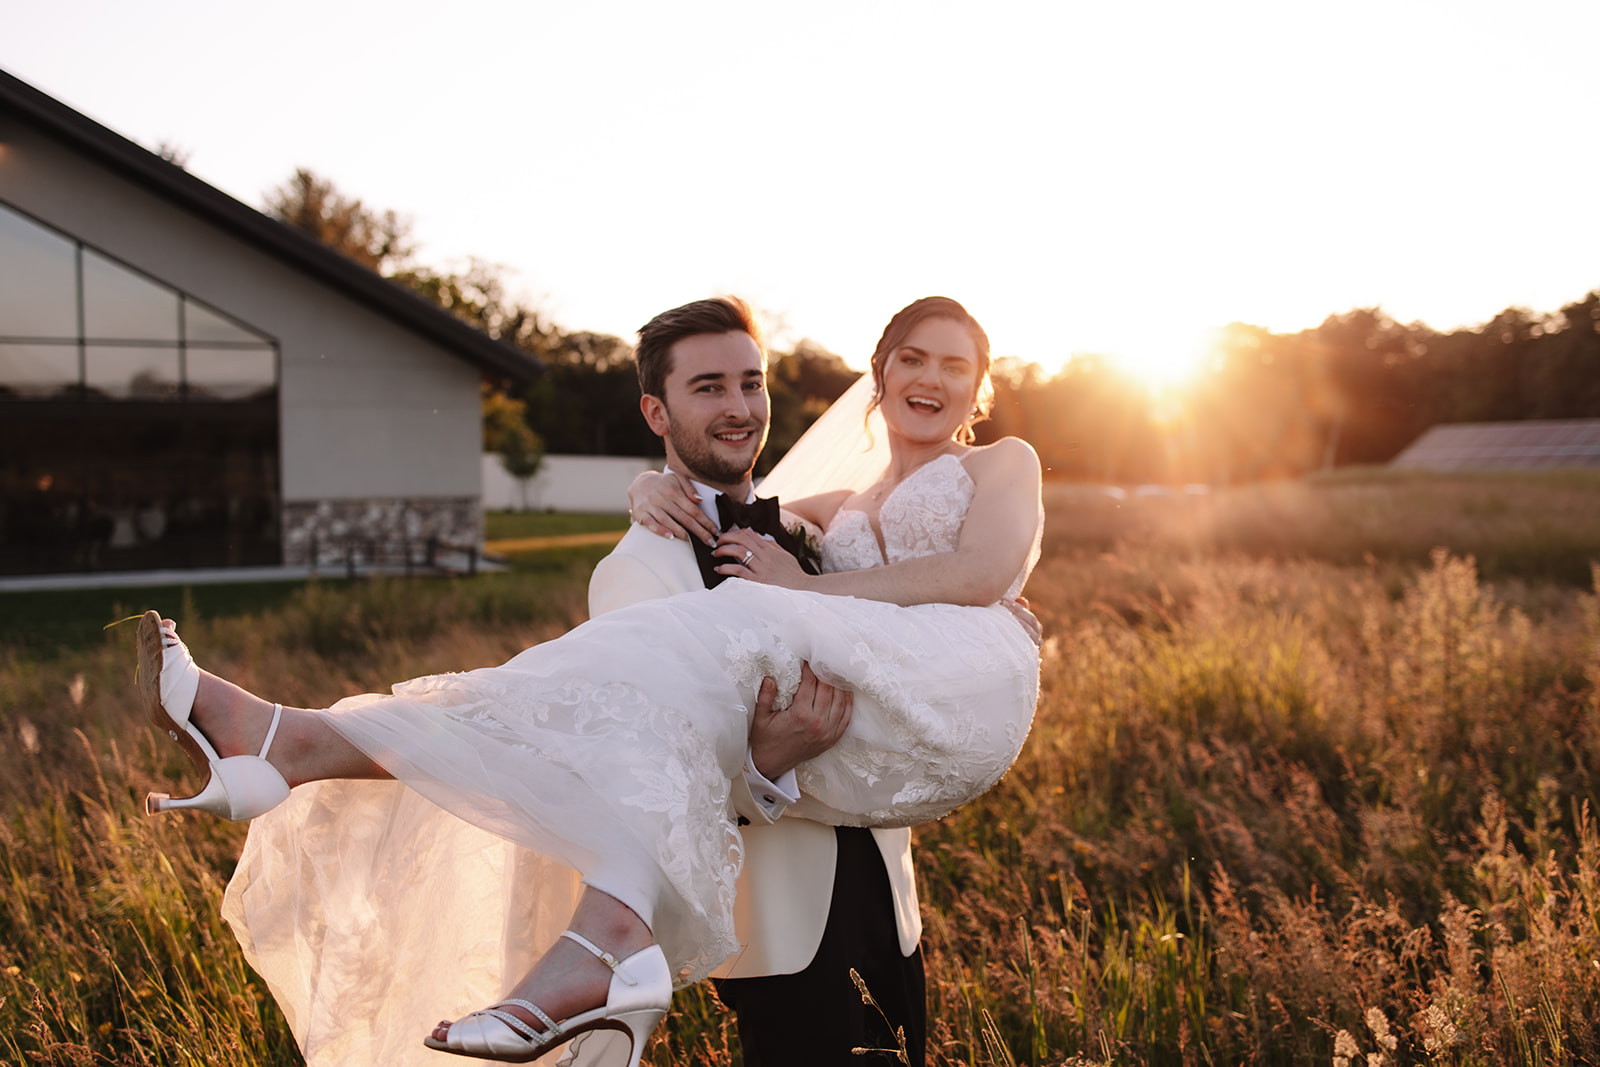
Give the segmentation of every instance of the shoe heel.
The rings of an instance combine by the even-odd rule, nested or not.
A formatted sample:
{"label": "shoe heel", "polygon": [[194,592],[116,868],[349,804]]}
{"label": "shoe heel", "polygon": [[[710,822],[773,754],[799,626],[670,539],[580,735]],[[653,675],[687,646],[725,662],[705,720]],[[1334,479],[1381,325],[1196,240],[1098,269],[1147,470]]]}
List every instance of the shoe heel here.
{"label": "shoe heel", "polygon": [[232,810],[226,786],[218,772],[220,768],[220,761],[211,765],[211,776],[199,794],[186,798],[173,798],[170,794],[153,792],[146,797],[146,812],[150,817],[166,811],[197,810],[227,818]]}
{"label": "shoe heel", "polygon": [[226,789],[214,772],[206,787],[200,793],[188,798],[174,798],[168,793],[150,793],[146,799],[146,815],[153,816],[167,811],[197,810],[229,819],[232,809]]}
{"label": "shoe heel", "polygon": [[150,793],[146,799],[147,816],[175,810],[198,810],[233,821],[248,821],[266,813],[288,798],[290,788],[286,780],[265,758],[277,731],[282,715],[282,705],[277,705],[259,756],[241,755],[219,759],[213,746],[192,723],[184,723],[183,728],[207,758],[210,776],[204,788],[192,797],[175,799],[164,793]]}
{"label": "shoe heel", "polygon": [[654,1029],[666,1015],[665,1009],[653,1008],[609,1015],[595,1028],[576,1035],[555,1067],[638,1067],[644,1050]]}
{"label": "shoe heel", "polygon": [[188,798],[172,798],[169,794],[153,793],[146,797],[146,811],[149,815],[178,810],[196,810],[234,821],[248,821],[268,812],[288,797],[290,789],[286,781],[270,763],[256,756],[236,756],[212,762],[211,777],[200,793]]}
{"label": "shoe heel", "polygon": [[617,1016],[615,1020],[622,1023],[626,1026],[631,1045],[631,1053],[626,1067],[638,1067],[645,1047],[653,1030],[667,1014],[664,1009],[644,1009]]}

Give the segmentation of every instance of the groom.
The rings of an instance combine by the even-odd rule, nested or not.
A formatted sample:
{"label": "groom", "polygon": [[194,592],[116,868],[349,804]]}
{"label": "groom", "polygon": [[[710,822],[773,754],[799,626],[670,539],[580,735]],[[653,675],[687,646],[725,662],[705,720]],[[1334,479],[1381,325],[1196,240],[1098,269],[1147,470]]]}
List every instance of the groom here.
{"label": "groom", "polygon": [[[789,709],[775,713],[757,705],[744,779],[734,783],[734,804],[744,828],[746,855],[734,916],[742,951],[718,968],[718,996],[734,1010],[747,1067],[822,1067],[873,1062],[850,1052],[855,1047],[895,1049],[895,1040],[876,1010],[866,1006],[849,975],[859,973],[894,1028],[903,1027],[912,1065],[923,1065],[926,1029],[925,983],[919,942],[921,926],[907,829],[834,828],[795,817],[780,819],[787,805],[798,800],[793,767],[833,746],[846,725],[830,712],[827,687],[808,681]],[[718,493],[744,505],[753,498],[751,473],[767,435],[766,355],[749,307],[734,297],[692,302],[657,316],[641,329],[636,354],[643,414],[665,445],[668,467],[694,480],[706,511],[716,522]],[[710,568],[723,561],[686,541],[663,538],[636,524],[596,568],[589,587],[590,615],[700,587],[718,578]]]}

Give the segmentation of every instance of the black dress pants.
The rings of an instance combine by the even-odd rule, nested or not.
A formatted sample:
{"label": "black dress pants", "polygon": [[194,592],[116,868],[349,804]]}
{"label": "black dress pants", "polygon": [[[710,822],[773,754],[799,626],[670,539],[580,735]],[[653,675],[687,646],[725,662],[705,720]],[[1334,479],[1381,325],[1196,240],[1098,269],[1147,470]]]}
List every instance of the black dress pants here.
{"label": "black dress pants", "polygon": [[[899,1062],[890,1054],[852,1055],[852,1048],[896,1049],[893,1028],[904,1026],[911,1067],[924,1067],[926,1038],[926,987],[920,946],[910,957],[901,955],[891,889],[880,850],[867,829],[836,827],[838,858],[827,924],[815,957],[805,969],[793,974],[716,981],[717,994],[735,1013],[745,1067],[858,1067]],[[889,1021],[866,1003],[850,978],[851,967],[859,973]]]}

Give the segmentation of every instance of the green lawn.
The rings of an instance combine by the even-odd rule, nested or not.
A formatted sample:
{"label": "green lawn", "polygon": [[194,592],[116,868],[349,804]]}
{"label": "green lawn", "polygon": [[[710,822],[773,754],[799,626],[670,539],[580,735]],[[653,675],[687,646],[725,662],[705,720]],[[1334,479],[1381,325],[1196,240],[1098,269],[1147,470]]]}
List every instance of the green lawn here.
{"label": "green lawn", "polygon": [[202,618],[244,617],[281,607],[307,583],[300,581],[260,581],[243,583],[26,591],[0,593],[0,647],[14,650],[18,655],[49,656],[66,649],[81,649],[102,640],[102,628],[109,623],[155,607],[171,615],[187,604]]}
{"label": "green lawn", "polygon": [[[102,628],[108,623],[154,608],[170,616],[212,619],[247,617],[276,611],[302,598],[309,585],[330,593],[352,585],[343,578],[322,578],[309,581],[279,581],[35,591],[0,593],[0,659],[8,650],[21,658],[48,658],[70,650],[82,650],[104,640]],[[585,576],[609,549],[604,545],[509,554],[509,572],[481,574],[474,578],[417,577],[408,580],[419,590],[461,583],[482,588],[488,596],[529,596],[538,588],[527,583]],[[584,527],[546,532],[580,532]],[[578,519],[606,518],[602,516],[574,516]]]}
{"label": "green lawn", "polygon": [[[298,596],[307,585],[306,581],[260,581],[196,585],[180,584],[96,589],[0,592],[0,650],[33,657],[52,656],[66,649],[83,649],[101,640],[104,625],[154,607],[170,614],[183,609],[186,617],[217,618],[248,616],[278,609]],[[628,524],[627,515],[578,513],[491,512],[486,513],[486,539],[493,540],[624,530]],[[602,549],[565,549],[513,554],[510,558],[512,575],[551,574],[592,565],[606,552]],[[342,578],[317,578],[325,589],[343,587]],[[481,579],[492,584],[497,576],[485,575]]]}

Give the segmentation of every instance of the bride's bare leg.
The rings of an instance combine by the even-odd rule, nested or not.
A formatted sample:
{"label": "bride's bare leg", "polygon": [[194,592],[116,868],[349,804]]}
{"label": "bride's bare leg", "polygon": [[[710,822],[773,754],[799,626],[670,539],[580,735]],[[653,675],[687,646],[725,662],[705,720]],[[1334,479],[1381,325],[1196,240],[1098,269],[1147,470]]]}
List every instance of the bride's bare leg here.
{"label": "bride's bare leg", "polygon": [[[267,758],[292,787],[322,779],[386,779],[392,776],[329,726],[322,712],[285,706],[278,730]],[[274,705],[211,673],[201,670],[191,718],[223,756],[258,753],[269,725]]]}
{"label": "bride's bare leg", "polygon": [[[606,1003],[612,976],[610,968],[580,945],[560,937],[521,981],[507,993],[508,997],[533,1002],[558,1021]],[[586,886],[567,927],[621,960],[654,944],[650,929],[636,913],[613,896]],[[506,1005],[503,1009],[523,1019],[538,1031],[543,1031],[544,1025],[520,1007]],[[439,1040],[445,1040],[449,1025],[441,1022],[432,1035]]]}

